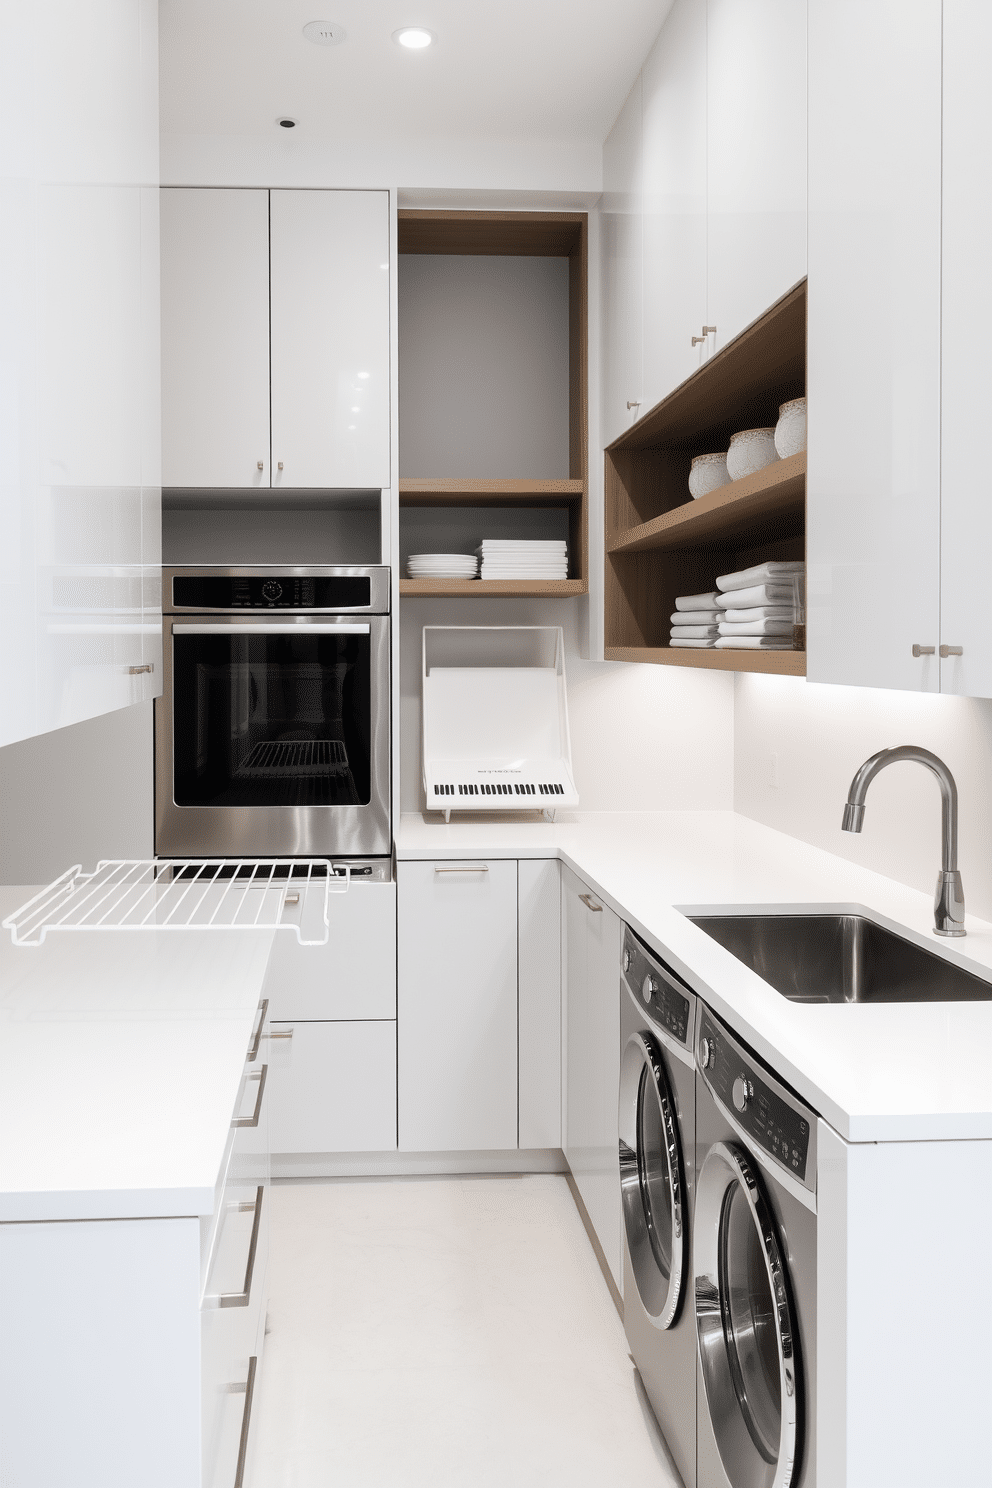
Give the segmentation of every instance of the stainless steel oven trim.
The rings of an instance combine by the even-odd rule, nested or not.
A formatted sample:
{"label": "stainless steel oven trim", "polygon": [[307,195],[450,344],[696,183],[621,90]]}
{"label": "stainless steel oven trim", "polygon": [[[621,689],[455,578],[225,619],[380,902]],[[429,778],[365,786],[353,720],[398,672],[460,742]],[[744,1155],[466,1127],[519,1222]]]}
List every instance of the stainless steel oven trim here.
{"label": "stainless steel oven trim", "polygon": [[[163,695],[155,701],[155,848],[157,856],[257,856],[259,852],[279,857],[332,856],[337,858],[386,856],[391,852],[390,793],[390,622],[388,614],[369,615],[371,687],[371,796],[367,805],[332,807],[178,807],[173,797],[173,729],[174,677],[172,635],[174,625],[185,623],[168,614],[163,617]],[[305,628],[308,615],[296,612],[267,616],[266,630]],[[258,624],[249,612],[240,611],[217,623],[219,632]],[[340,622],[346,630],[355,624],[348,616]],[[325,611],[323,630],[338,628],[328,624]]]}
{"label": "stainless steel oven trim", "polygon": [[186,606],[173,603],[172,580],[176,577],[245,577],[273,575],[292,577],[368,577],[370,581],[370,600],[367,605],[349,606],[338,604],[327,608],[302,611],[297,609],[261,610],[265,614],[307,614],[350,613],[388,614],[390,609],[390,571],[387,566],[367,565],[325,565],[254,564],[250,565],[193,565],[162,568],[163,592],[162,609],[165,614],[223,614],[240,615],[255,613],[240,607],[236,609],[212,607],[200,604]]}

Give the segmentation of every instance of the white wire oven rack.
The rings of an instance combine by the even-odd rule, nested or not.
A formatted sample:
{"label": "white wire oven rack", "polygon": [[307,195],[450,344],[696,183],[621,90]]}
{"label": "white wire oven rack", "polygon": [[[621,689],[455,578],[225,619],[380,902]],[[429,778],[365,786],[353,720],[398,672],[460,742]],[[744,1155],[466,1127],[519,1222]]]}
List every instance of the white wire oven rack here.
{"label": "white wire oven rack", "polygon": [[328,896],[349,891],[351,866],[324,859],[185,859],[102,860],[92,873],[85,874],[77,864],[1,922],[17,946],[39,946],[54,932],[293,929],[301,945],[325,945],[329,937]]}

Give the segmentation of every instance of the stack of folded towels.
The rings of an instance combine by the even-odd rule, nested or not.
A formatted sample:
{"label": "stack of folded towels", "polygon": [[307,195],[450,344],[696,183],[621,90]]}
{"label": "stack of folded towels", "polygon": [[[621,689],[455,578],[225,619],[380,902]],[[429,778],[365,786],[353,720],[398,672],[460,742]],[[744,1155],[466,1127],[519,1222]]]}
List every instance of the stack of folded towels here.
{"label": "stack of folded towels", "polygon": [[676,647],[768,650],[793,648],[793,627],[802,618],[804,571],[803,562],[769,562],[749,569],[716,578],[716,591],[677,598],[671,620],[670,645]]}
{"label": "stack of folded towels", "polygon": [[795,625],[802,620],[804,612],[804,562],[773,562],[719,577],[716,581],[722,610],[716,647],[722,649],[793,650]]}
{"label": "stack of folded towels", "polygon": [[508,579],[565,580],[568,575],[567,546],[565,540],[499,540],[485,539],[476,551],[481,560],[480,579]]}

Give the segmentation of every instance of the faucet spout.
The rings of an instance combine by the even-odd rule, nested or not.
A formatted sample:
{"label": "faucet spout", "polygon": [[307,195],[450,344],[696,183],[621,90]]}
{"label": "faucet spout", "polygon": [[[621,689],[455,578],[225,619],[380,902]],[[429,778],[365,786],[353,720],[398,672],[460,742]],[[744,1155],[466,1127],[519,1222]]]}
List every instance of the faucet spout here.
{"label": "faucet spout", "polygon": [[910,760],[923,765],[936,777],[941,792],[942,810],[942,853],[935,897],[935,934],[948,937],[965,936],[964,924],[965,906],[962,881],[957,865],[958,839],[958,795],[953,775],[941,759],[926,749],[911,745],[881,750],[860,767],[852,781],[843,813],[842,830],[858,833],[862,830],[868,786],[880,770],[893,762]]}

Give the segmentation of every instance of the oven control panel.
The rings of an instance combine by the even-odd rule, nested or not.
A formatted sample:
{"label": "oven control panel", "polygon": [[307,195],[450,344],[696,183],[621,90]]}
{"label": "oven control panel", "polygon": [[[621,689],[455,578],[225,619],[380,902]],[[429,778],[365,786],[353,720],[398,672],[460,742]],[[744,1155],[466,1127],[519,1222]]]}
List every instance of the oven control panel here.
{"label": "oven control panel", "polygon": [[324,576],[309,574],[269,574],[235,575],[177,574],[172,577],[172,604],[174,609],[195,611],[286,610],[330,611],[369,609],[371,602],[371,579],[367,576]]}
{"label": "oven control panel", "polygon": [[622,972],[630,994],[648,1019],[683,1047],[692,1050],[694,996],[680,982],[674,973],[660,963],[656,957],[649,953],[634,932],[625,926],[622,959]]}
{"label": "oven control panel", "polygon": [[707,1009],[701,1009],[696,1047],[697,1063],[710,1090],[732,1121],[742,1128],[752,1142],[810,1189],[814,1186],[815,1175],[811,1170],[811,1135],[816,1117],[766,1072],[753,1055],[737,1042]]}

